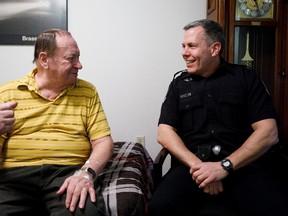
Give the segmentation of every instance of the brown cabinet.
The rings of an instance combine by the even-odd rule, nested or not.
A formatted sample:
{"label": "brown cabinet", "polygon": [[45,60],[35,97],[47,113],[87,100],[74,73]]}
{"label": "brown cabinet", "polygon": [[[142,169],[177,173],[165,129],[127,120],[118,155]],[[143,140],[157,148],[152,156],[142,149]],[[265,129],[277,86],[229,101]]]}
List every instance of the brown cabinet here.
{"label": "brown cabinet", "polygon": [[279,129],[279,135],[282,142],[288,146],[288,78],[287,74],[288,70],[288,31],[288,0],[207,0],[207,18],[218,21],[222,26],[227,37],[225,51],[222,55],[227,61],[240,64],[246,64],[254,68],[256,72],[260,75],[267,87],[273,98],[275,106],[280,116]]}

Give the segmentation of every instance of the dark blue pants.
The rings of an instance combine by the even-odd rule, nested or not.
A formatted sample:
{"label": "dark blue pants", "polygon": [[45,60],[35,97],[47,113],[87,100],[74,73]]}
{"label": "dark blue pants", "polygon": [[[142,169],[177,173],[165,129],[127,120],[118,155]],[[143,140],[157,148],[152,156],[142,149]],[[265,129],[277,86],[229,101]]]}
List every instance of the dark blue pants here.
{"label": "dark blue pants", "polygon": [[75,170],[79,169],[81,165],[73,166],[51,165],[38,166],[20,167],[0,170],[0,216],[21,216],[25,215],[34,216],[85,216],[105,216],[105,205],[102,196],[98,192],[100,188],[96,192],[96,203],[92,203],[90,200],[90,196],[88,196],[84,210],[76,209],[75,213],[71,213],[65,206],[66,193],[61,196],[56,196],[56,193],[66,178],[74,174]]}
{"label": "dark blue pants", "polygon": [[204,210],[201,208],[208,208],[207,203],[213,203],[224,204],[237,215],[246,216],[283,216],[288,215],[288,202],[286,197],[276,183],[270,178],[268,174],[258,167],[249,166],[238,170],[233,173],[228,175],[222,182],[224,186],[224,191],[218,195],[210,195],[203,192],[198,187],[192,179],[188,168],[183,165],[179,165],[174,168],[170,169],[158,187],[155,191],[149,204],[149,216],[164,216],[173,215],[190,216],[195,215]]}

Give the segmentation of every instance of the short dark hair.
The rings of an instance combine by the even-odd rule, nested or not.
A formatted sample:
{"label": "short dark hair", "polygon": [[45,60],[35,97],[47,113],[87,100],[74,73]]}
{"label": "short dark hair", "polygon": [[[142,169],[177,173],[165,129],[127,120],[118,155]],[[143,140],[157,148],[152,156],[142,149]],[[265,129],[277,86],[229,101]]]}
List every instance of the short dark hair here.
{"label": "short dark hair", "polygon": [[39,55],[39,53],[44,51],[47,52],[47,55],[52,56],[53,56],[55,51],[57,47],[56,38],[57,35],[72,35],[68,31],[60,29],[50,29],[43,32],[38,36],[35,44],[34,55],[33,64],[38,59]]}
{"label": "short dark hair", "polygon": [[220,55],[223,51],[225,46],[225,36],[223,32],[223,30],[219,23],[216,22],[212,20],[206,19],[203,19],[199,20],[193,21],[184,26],[184,28],[183,28],[185,31],[189,29],[194,27],[201,26],[203,27],[205,31],[206,37],[209,43],[220,42],[221,46],[221,48]]}

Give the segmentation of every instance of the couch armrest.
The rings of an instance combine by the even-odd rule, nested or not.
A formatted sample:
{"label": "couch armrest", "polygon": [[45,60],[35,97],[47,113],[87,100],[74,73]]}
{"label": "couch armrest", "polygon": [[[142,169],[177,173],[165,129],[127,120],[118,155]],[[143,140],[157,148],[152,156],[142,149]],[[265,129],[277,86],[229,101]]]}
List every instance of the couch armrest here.
{"label": "couch armrest", "polygon": [[146,215],[148,201],[151,197],[153,185],[152,174],[153,162],[144,146],[139,143],[131,142],[114,142],[114,154],[99,177],[99,182],[102,184],[101,189],[105,203],[108,215],[115,216],[142,216]]}

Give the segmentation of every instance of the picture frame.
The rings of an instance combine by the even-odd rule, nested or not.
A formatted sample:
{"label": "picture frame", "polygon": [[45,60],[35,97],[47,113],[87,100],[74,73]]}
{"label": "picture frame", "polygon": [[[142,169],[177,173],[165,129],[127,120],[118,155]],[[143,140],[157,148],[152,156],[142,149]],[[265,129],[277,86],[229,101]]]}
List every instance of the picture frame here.
{"label": "picture frame", "polygon": [[4,0],[0,0],[0,45],[34,45],[38,35],[42,32],[48,29],[53,28],[58,28],[68,30],[68,0]]}

